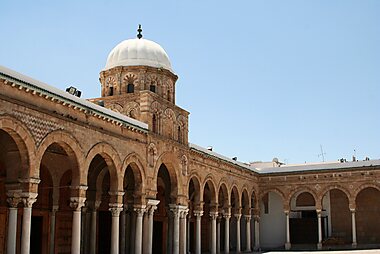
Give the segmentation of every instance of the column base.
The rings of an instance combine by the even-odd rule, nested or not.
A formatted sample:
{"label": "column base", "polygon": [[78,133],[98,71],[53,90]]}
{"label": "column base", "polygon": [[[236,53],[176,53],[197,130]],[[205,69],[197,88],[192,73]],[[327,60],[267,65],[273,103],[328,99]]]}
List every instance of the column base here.
{"label": "column base", "polygon": [[290,250],[291,248],[291,244],[292,243],[289,242],[285,243],[285,248],[286,250]]}
{"label": "column base", "polygon": [[322,249],[322,243],[317,243],[317,249],[320,250]]}
{"label": "column base", "polygon": [[355,242],[356,243],[352,243],[352,248],[357,248],[357,243]]}

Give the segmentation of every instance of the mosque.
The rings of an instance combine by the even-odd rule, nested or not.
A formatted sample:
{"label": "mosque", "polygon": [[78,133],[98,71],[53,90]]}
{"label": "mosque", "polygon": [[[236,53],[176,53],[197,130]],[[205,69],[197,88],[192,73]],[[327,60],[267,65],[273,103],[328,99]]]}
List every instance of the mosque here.
{"label": "mosque", "polygon": [[0,67],[0,254],[31,253],[53,254],[106,253],[116,254],[133,253],[236,253],[264,249],[293,249],[300,245],[315,249],[372,247],[380,245],[380,160],[358,159],[312,164],[286,165],[275,159],[271,162],[244,163],[217,153],[210,148],[204,148],[188,142],[188,124],[189,112],[176,105],[176,82],[178,78],[165,51],[159,44],[143,38],[139,27],[137,38],[125,40],[111,50],[104,68],[100,73],[101,97],[87,100],[80,98],[80,91],[73,87],[63,91],[4,67]]}

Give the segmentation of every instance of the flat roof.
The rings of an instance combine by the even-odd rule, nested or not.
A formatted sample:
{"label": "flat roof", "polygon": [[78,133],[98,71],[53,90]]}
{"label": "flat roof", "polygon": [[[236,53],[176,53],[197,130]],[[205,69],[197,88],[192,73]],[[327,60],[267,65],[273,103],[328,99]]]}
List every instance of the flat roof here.
{"label": "flat roof", "polygon": [[131,118],[106,108],[95,104],[85,99],[77,97],[59,89],[37,80],[0,65],[0,77],[11,81],[28,88],[39,92],[73,105],[78,107],[84,109],[91,111],[96,114],[107,119],[119,122],[123,125],[136,128],[144,132],[148,132],[148,126],[147,124]]}

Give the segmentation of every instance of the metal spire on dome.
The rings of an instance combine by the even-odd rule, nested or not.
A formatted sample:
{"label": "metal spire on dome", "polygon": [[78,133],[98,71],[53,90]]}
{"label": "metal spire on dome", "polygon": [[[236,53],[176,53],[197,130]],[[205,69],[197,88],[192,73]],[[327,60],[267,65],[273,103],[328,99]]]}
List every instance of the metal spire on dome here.
{"label": "metal spire on dome", "polygon": [[141,33],[142,31],[141,24],[139,24],[137,31],[138,31],[137,38],[140,39],[143,37]]}

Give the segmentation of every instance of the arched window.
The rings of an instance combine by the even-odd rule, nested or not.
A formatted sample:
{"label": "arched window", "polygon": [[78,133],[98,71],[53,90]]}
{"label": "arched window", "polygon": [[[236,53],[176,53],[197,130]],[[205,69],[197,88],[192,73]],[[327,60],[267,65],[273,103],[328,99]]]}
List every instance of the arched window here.
{"label": "arched window", "polygon": [[181,128],[182,127],[178,126],[178,142],[182,143],[182,133]]}
{"label": "arched window", "polygon": [[128,84],[127,87],[127,93],[134,93],[134,85],[132,84]]}
{"label": "arched window", "polygon": [[110,88],[109,86],[109,91],[108,95],[111,96],[113,96],[114,90],[112,86]]}
{"label": "arched window", "polygon": [[167,97],[168,101],[171,101],[171,97],[170,90],[167,90]]}
{"label": "arched window", "polygon": [[153,114],[152,125],[152,130],[154,133],[158,133],[157,122],[157,118],[155,114]]}
{"label": "arched window", "polygon": [[150,91],[155,93],[156,91],[156,86],[154,85],[150,85]]}

